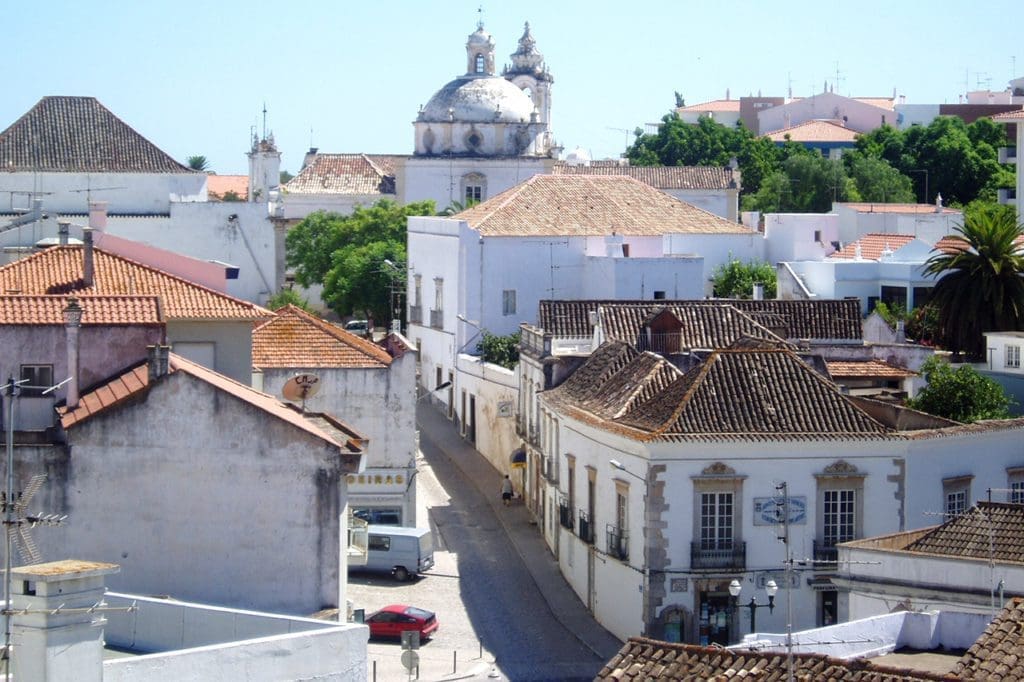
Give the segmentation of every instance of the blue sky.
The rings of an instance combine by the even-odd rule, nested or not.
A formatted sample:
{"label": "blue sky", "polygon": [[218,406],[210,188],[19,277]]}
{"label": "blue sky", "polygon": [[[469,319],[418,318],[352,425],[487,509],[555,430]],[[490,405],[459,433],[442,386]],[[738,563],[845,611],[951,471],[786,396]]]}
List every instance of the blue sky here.
{"label": "blue sky", "polygon": [[[0,129],[9,125],[45,95],[91,95],[176,159],[202,153],[219,173],[247,173],[246,153],[252,126],[262,129],[262,105],[283,156],[281,167],[295,173],[309,144],[330,152],[410,153],[416,112],[442,84],[465,72],[465,39],[476,27],[478,2],[393,0],[389,3],[299,0],[260,7],[259,2],[95,2],[44,0],[37,3],[17,3],[5,9],[6,92],[0,103]],[[969,5],[951,0],[894,2],[692,2],[610,2],[574,0],[524,0],[483,5],[483,20],[497,42],[497,63],[507,63],[527,20],[554,77],[552,129],[567,151],[581,145],[597,158],[621,154],[629,131],[668,112],[678,89],[689,103],[745,94],[785,95],[790,82],[794,96],[812,95],[839,75],[835,92],[855,96],[906,95],[908,103],[955,102],[964,89],[1005,88],[1016,56],[1016,75],[1024,75],[1024,43],[1012,41],[1011,27],[1024,25],[1024,1],[998,0]]]}

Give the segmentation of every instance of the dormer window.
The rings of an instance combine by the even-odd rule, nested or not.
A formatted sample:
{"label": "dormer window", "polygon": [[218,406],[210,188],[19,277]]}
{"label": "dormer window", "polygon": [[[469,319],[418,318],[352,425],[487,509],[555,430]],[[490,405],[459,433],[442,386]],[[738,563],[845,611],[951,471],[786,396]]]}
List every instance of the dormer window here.
{"label": "dormer window", "polygon": [[481,54],[477,54],[475,58],[475,73],[480,74],[485,73],[485,57]]}

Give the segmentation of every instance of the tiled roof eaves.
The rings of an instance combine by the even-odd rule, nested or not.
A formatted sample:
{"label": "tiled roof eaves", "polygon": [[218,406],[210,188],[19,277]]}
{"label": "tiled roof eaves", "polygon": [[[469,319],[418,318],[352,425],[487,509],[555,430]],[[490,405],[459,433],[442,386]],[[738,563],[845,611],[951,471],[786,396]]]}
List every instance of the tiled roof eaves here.
{"label": "tiled roof eaves", "polygon": [[982,421],[943,428],[919,430],[910,432],[905,432],[904,437],[911,440],[926,440],[936,438],[945,438],[974,433],[1005,431],[1024,429],[1024,416],[1012,419],[992,420]]}
{"label": "tiled roof eaves", "polygon": [[[351,369],[377,369],[389,366],[393,359],[387,351],[378,345],[318,318],[292,305],[288,305],[278,310],[275,316],[255,328],[253,334],[253,362],[256,367],[265,369],[276,368],[328,368],[342,366]],[[324,337],[360,356],[358,363],[351,360],[341,364],[326,357],[310,360],[311,356],[287,347],[282,339],[275,337],[276,328],[293,320],[308,329],[310,333]]]}

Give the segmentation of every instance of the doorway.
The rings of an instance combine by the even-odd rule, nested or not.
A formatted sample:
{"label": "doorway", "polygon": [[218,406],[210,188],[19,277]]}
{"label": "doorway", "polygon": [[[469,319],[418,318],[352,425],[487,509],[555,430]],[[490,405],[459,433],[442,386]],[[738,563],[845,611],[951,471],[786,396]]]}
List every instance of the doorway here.
{"label": "doorway", "polygon": [[700,592],[698,631],[698,643],[703,646],[715,644],[723,646],[727,646],[733,642],[733,610],[728,592]]}

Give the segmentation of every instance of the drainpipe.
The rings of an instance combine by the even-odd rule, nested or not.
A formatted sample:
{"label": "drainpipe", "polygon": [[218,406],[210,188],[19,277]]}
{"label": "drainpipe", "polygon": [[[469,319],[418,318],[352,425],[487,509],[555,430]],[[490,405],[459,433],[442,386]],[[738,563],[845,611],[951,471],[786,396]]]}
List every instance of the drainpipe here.
{"label": "drainpipe", "polygon": [[93,236],[93,228],[87,227],[83,229],[83,286],[88,288],[93,286],[94,278],[94,259]]}
{"label": "drainpipe", "polygon": [[67,408],[72,409],[78,406],[79,400],[79,333],[83,310],[78,301],[75,297],[70,297],[63,313],[66,331],[67,361],[69,380],[66,401]]}

